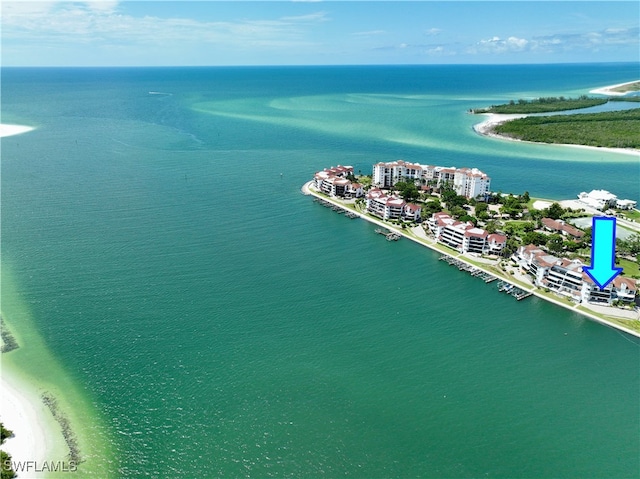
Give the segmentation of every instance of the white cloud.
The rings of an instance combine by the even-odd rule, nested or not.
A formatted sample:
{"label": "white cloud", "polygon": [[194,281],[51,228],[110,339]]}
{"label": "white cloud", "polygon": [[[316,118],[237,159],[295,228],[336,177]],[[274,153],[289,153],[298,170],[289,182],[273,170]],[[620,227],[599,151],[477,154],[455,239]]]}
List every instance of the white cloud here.
{"label": "white cloud", "polygon": [[424,33],[429,36],[434,36],[438,35],[443,32],[443,30],[438,28],[431,28]]}
{"label": "white cloud", "polygon": [[321,11],[310,14],[297,16],[293,16],[281,17],[279,21],[290,22],[321,22],[328,21],[327,12]]}
{"label": "white cloud", "polygon": [[528,39],[511,36],[505,39],[497,36],[481,40],[468,49],[468,53],[477,54],[485,54],[489,53],[500,54],[529,51],[534,52],[556,53],[570,51],[582,51],[586,53],[607,47],[626,46],[638,46],[640,42],[639,27],[632,28],[610,28],[599,31],[594,31],[578,33],[559,33],[552,35],[535,37]]}
{"label": "white cloud", "polygon": [[65,44],[94,43],[106,48],[113,46],[159,45],[182,43],[186,45],[209,43],[234,48],[244,48],[248,46],[268,48],[310,44],[305,38],[305,32],[315,24],[328,21],[327,13],[322,11],[298,16],[289,16],[272,19],[248,19],[229,21],[205,21],[188,18],[162,18],[154,16],[136,17],[120,13],[117,1],[95,0],[77,3],[65,2],[11,2],[3,4],[1,21],[4,49],[11,49],[5,40],[37,43],[42,47]]}
{"label": "white cloud", "polygon": [[388,33],[384,30],[372,30],[370,31],[356,32],[352,33],[352,35],[357,36],[371,36],[382,35]]}
{"label": "white cloud", "polygon": [[530,42],[525,39],[512,36],[505,39],[496,36],[489,39],[482,40],[475,45],[471,50],[474,54],[475,52],[486,53],[496,53],[517,52],[525,50]]}

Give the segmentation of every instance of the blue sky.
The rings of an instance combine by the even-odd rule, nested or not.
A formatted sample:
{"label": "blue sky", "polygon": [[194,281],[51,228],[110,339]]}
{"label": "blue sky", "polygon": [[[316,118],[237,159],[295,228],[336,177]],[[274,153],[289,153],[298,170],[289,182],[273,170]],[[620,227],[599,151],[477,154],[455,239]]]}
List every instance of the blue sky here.
{"label": "blue sky", "polygon": [[640,62],[640,2],[550,1],[469,1],[349,1],[232,2],[210,1],[123,1],[97,0],[85,2],[2,0],[2,64],[7,66],[297,65],[312,64],[449,64],[600,62]]}

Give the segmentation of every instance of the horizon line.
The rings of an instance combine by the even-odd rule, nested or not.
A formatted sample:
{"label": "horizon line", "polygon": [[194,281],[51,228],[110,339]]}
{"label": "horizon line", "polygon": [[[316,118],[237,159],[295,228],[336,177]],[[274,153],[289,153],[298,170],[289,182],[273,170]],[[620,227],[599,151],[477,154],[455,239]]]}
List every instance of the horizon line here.
{"label": "horizon line", "polygon": [[640,64],[639,60],[628,60],[630,61],[574,62],[546,62],[524,63],[373,63],[317,64],[206,64],[180,65],[161,64],[155,65],[0,65],[0,69],[19,68],[27,69],[30,68],[38,68],[42,69],[49,68],[99,69],[108,68],[128,68],[132,69],[153,68],[267,68],[274,67],[278,68],[307,67],[418,67],[441,66],[532,66],[555,65],[571,65]]}

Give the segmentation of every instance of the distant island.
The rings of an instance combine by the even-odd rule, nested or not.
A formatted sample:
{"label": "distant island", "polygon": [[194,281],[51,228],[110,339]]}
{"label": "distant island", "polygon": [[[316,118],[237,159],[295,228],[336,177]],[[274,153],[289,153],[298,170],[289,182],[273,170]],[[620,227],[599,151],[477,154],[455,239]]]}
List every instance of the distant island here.
{"label": "distant island", "polygon": [[519,140],[546,143],[583,145],[597,147],[632,149],[640,149],[640,108],[630,110],[610,112],[547,116],[531,116],[512,120],[497,124],[492,129],[493,133],[501,136]]}
{"label": "distant island", "polygon": [[507,104],[495,105],[482,108],[472,109],[471,112],[475,114],[486,113],[509,114],[523,114],[546,113],[587,108],[607,103],[610,99],[604,98],[589,97],[584,95],[574,99],[562,97],[542,97],[532,100],[519,99],[517,100],[510,100]]}
{"label": "distant island", "polygon": [[577,98],[553,97],[542,97],[531,100],[512,100],[505,104],[469,110],[473,114],[488,114],[490,119],[474,126],[474,130],[483,135],[509,139],[542,143],[580,145],[585,146],[633,150],[640,149],[640,137],[637,133],[640,129],[640,107],[626,110],[596,113],[581,113],[561,115],[539,115],[543,113],[554,113],[594,107],[612,101],[640,102],[640,96],[627,94],[640,90],[640,80],[594,90],[591,92],[608,96],[603,98],[584,95]]}

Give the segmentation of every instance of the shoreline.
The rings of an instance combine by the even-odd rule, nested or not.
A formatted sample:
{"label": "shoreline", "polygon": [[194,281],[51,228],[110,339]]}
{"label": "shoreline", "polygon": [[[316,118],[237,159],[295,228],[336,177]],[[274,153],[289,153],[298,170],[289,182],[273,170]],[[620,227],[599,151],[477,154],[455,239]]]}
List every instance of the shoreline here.
{"label": "shoreline", "polygon": [[585,145],[561,143],[543,143],[517,139],[495,133],[492,128],[508,121],[529,116],[526,114],[509,114],[487,113],[480,113],[487,118],[483,121],[472,126],[473,130],[479,135],[491,138],[516,142],[526,143],[534,145],[562,146],[586,149],[593,151],[601,151],[636,156],[640,155],[640,150],[636,149],[614,148],[600,147]]}
{"label": "shoreline", "polygon": [[[0,448],[10,455],[14,470],[21,478],[50,476],[49,472],[42,470],[45,464],[68,463],[68,454],[60,426],[49,409],[45,404],[36,386],[20,376],[12,360],[6,356],[12,352],[5,352],[0,358],[0,420],[5,427],[13,432],[13,436],[7,438]],[[0,138],[18,135],[32,131],[34,127],[11,124],[0,124]],[[26,466],[22,471],[17,462]],[[3,320],[3,329],[8,327]]]}
{"label": "shoreline", "polygon": [[[38,390],[34,385],[20,376],[15,367],[11,367],[12,361],[6,356],[12,352],[5,352],[0,359],[0,420],[6,428],[12,431],[14,435],[6,439],[1,448],[11,456],[12,463],[34,464],[21,472],[19,467],[13,466],[19,477],[48,477],[48,473],[44,471],[36,473],[35,469],[47,463],[67,460],[66,444],[59,426],[48,407],[44,403]],[[22,134],[34,130],[33,127],[11,124],[0,124],[0,138]],[[3,320],[3,328],[7,327]]]}
{"label": "shoreline", "polygon": [[2,326],[4,331],[10,332],[18,347],[0,354],[0,418],[5,426],[13,432],[14,436],[6,440],[1,449],[11,454],[15,470],[20,478],[36,478],[65,477],[72,471],[80,476],[116,477],[115,470],[117,462],[110,444],[107,440],[103,419],[88,395],[65,370],[47,346],[31,318],[28,305],[23,302],[14,282],[10,271],[3,263],[2,270]]}
{"label": "shoreline", "polygon": [[[610,327],[626,333],[635,337],[640,338],[640,332],[625,327],[621,325],[607,320],[591,313],[578,309],[581,304],[569,305],[549,297],[543,294],[533,285],[528,285],[525,289],[520,282],[516,282],[509,276],[489,269],[467,259],[462,253],[441,249],[435,246],[439,244],[433,241],[430,244],[428,239],[422,240],[418,237],[407,234],[406,230],[397,227],[359,212],[354,212],[361,218],[372,223],[399,234],[403,237],[415,242],[439,253],[449,256],[497,277],[501,280],[532,293],[535,296],[541,299],[557,305],[596,322]],[[322,199],[342,208],[346,206],[333,198],[322,195],[310,188],[312,181],[308,181],[302,186],[301,191],[303,195],[310,195]],[[416,228],[423,228],[419,226]]]}
{"label": "shoreline", "polygon": [[0,123],[0,138],[2,138],[21,134],[29,132],[34,130],[36,128],[32,127],[23,125],[9,124]]}
{"label": "shoreline", "polygon": [[622,83],[614,85],[611,85],[594,89],[589,91],[589,93],[610,96],[623,96],[632,91],[622,92],[617,92],[613,91],[613,89],[640,82],[640,80],[631,81]]}
{"label": "shoreline", "polygon": [[[35,477],[49,477],[48,472],[42,470],[45,464],[69,464],[68,451],[59,425],[43,401],[39,392],[33,385],[22,379],[13,371],[8,371],[7,367],[3,365],[0,380],[0,388],[2,392],[0,418],[5,427],[13,432],[14,436],[7,438],[1,448],[11,456],[11,460],[15,470],[20,478]],[[17,463],[22,463],[26,467],[21,471]]]}
{"label": "shoreline", "polygon": [[[117,477],[118,460],[113,449],[113,443],[108,437],[107,419],[97,407],[86,390],[71,377],[52,353],[31,319],[29,306],[23,302],[15,284],[10,269],[3,263],[2,268],[2,328],[11,334],[18,347],[0,354],[0,419],[6,427],[14,433],[0,448],[11,455],[15,471],[20,478],[34,478],[67,477],[69,473],[95,477]],[[37,128],[31,126],[0,124],[0,134],[4,137],[24,134]]]}

